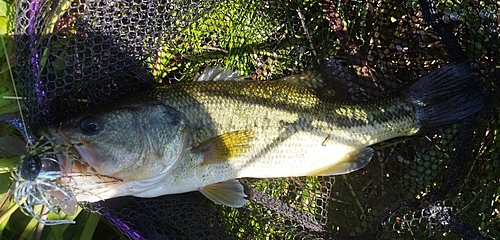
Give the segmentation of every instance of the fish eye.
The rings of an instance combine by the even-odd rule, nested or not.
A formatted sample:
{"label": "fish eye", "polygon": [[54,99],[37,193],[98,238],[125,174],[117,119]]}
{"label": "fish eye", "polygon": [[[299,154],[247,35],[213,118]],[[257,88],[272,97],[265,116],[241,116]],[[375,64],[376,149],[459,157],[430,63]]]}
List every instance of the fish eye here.
{"label": "fish eye", "polygon": [[35,180],[38,176],[40,172],[41,168],[41,160],[39,156],[35,155],[31,155],[22,163],[20,173],[21,177],[29,181],[31,181]]}
{"label": "fish eye", "polygon": [[90,115],[88,116],[86,116],[81,119],[79,124],[79,128],[82,133],[88,135],[94,135],[99,133],[102,129],[102,128],[99,121],[97,117]]}

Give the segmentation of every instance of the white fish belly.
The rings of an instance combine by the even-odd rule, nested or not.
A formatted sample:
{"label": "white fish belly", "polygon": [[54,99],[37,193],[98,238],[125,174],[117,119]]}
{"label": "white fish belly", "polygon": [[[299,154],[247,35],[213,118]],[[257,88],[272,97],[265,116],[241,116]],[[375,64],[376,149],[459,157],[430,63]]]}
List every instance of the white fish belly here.
{"label": "white fish belly", "polygon": [[230,171],[234,171],[234,177],[239,178],[247,177],[262,178],[291,177],[311,175],[320,170],[336,164],[344,160],[346,155],[360,148],[335,142],[329,139],[328,135],[324,136],[319,136],[312,133],[300,132],[294,134],[280,143],[259,146],[248,154],[242,158],[228,161],[228,166]]}
{"label": "white fish belly", "polygon": [[286,139],[279,142],[266,144],[256,141],[254,146],[248,153],[238,157],[224,161],[202,164],[203,156],[196,154],[192,154],[181,163],[176,171],[161,181],[161,184],[157,184],[156,188],[136,194],[135,196],[146,197],[165,194],[170,194],[194,191],[208,185],[233,179],[242,178],[269,178],[290,177],[314,175],[315,173],[345,160],[346,155],[360,148],[341,144],[326,140],[325,137],[303,132],[299,132],[294,134]]}

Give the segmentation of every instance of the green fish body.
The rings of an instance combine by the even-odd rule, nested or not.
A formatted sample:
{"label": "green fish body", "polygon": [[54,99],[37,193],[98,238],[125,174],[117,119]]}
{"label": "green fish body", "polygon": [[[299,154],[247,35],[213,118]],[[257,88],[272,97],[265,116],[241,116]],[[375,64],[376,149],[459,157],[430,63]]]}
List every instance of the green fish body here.
{"label": "green fish body", "polygon": [[[193,83],[160,87],[145,93],[118,106],[78,117],[48,131],[58,144],[70,144],[78,154],[84,165],[61,156],[60,160],[66,172],[94,171],[100,175],[110,176],[122,181],[102,186],[97,189],[89,187],[88,194],[77,195],[78,201],[93,201],[126,195],[149,197],[194,191],[198,190],[215,202],[234,207],[242,207],[246,201],[241,184],[235,179],[248,177],[257,178],[268,178],[302,176],[323,176],[349,173],[364,167],[374,155],[370,145],[400,136],[407,136],[448,124],[478,112],[484,106],[480,88],[467,62],[448,65],[422,78],[399,96],[372,102],[351,103],[335,101],[328,88],[323,90],[319,79],[306,75],[286,80],[265,82],[239,81],[229,70],[209,69]],[[97,182],[88,177],[75,179],[81,187],[87,182]]]}

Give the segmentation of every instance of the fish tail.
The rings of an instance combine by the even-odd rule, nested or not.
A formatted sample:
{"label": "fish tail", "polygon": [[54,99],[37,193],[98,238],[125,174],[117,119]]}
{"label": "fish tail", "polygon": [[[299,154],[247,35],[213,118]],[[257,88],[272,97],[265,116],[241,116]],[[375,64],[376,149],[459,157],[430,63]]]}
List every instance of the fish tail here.
{"label": "fish tail", "polygon": [[408,91],[408,96],[416,111],[416,117],[420,127],[418,132],[423,132],[456,122],[474,114],[480,111],[485,106],[485,94],[484,89],[480,84],[478,74],[473,71],[470,61],[461,61],[449,64],[423,77],[411,86]]}

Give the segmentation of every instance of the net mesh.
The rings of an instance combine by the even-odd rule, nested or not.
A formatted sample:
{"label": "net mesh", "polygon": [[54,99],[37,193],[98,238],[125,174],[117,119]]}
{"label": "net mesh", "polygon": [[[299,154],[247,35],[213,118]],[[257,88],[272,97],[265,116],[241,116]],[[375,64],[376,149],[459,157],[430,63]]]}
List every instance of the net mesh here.
{"label": "net mesh", "polygon": [[500,146],[498,100],[500,4],[495,1],[411,1],[330,1],[179,1],[117,0],[113,1],[83,0],[58,1],[24,0],[17,3],[14,35],[17,60],[17,83],[25,100],[25,109],[32,131],[47,125],[53,125],[64,119],[114,102],[155,85],[189,81],[206,66],[220,66],[235,70],[241,75],[265,81],[320,67],[335,78],[337,95],[356,101],[371,100],[397,93],[420,77],[449,62],[466,58],[474,59],[484,84],[490,93],[491,105],[477,117],[421,136],[392,140],[375,145],[375,156],[367,167],[348,175],[275,179],[242,179],[251,202],[239,209],[215,205],[198,193],[192,193],[148,199],[125,197],[85,205],[86,209],[102,216],[124,235],[132,239],[198,238],[229,239],[303,239],[322,238],[345,239],[420,239],[424,238],[469,239],[487,239],[500,235],[499,202],[500,190],[498,186],[500,171],[498,158]]}

